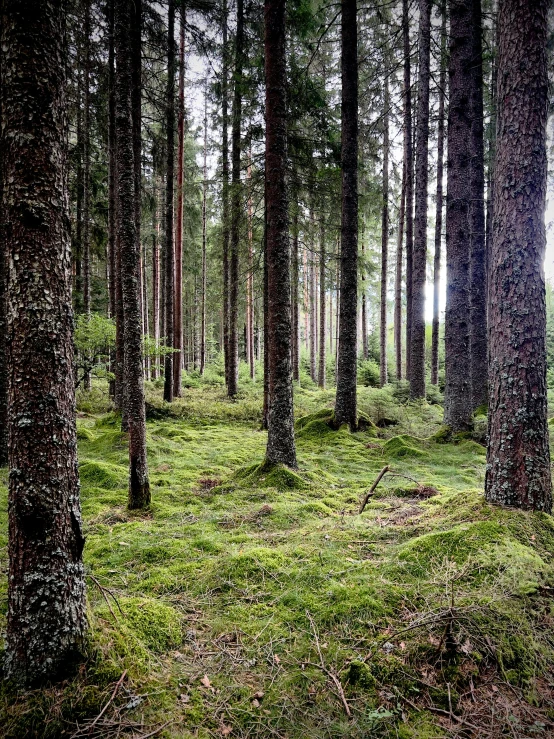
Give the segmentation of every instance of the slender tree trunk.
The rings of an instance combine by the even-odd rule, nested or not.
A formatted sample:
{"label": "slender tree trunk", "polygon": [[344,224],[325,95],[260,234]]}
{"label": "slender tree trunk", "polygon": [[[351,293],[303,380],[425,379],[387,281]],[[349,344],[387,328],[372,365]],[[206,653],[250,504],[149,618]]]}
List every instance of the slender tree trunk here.
{"label": "slender tree trunk", "polygon": [[[116,258],[116,153],[115,128],[115,62],[114,39],[114,0],[109,0],[107,8],[108,22],[108,232],[107,245],[109,269],[109,315],[112,319],[116,319],[116,285],[117,281]],[[110,395],[115,400],[117,392],[116,387],[116,374],[114,370],[116,366],[116,354],[114,349],[110,355],[110,368],[114,375],[114,380],[110,381]]]}
{"label": "slender tree trunk", "polygon": [[[368,350],[368,332],[367,309],[367,298],[365,282],[365,263],[361,271],[361,324],[362,346],[362,352],[364,360],[367,360],[369,355]],[[365,259],[364,227],[364,220],[362,219],[361,249],[362,255],[362,259]]]}
{"label": "slender tree trunk", "polygon": [[242,103],[244,29],[244,23],[243,0],[237,0],[237,25],[235,43],[235,54],[234,87],[232,117],[232,165],[230,254],[229,265],[229,365],[228,394],[231,398],[235,397],[238,391],[238,374],[239,366],[238,343],[238,299],[239,277],[239,251],[241,208],[241,182],[240,178]]}
{"label": "slender tree trunk", "polygon": [[325,228],[325,202],[323,205],[320,220],[320,246],[319,269],[319,313],[320,317],[319,326],[319,355],[318,386],[324,389],[326,384],[326,295],[325,288],[326,266],[326,246],[325,241],[326,237]]}
{"label": "slender tree trunk", "polygon": [[228,140],[228,78],[229,74],[228,63],[228,11],[227,0],[222,0],[222,14],[223,18],[222,39],[223,43],[222,56],[222,80],[221,84],[222,106],[222,238],[223,242],[222,249],[223,273],[223,342],[225,377],[226,384],[229,385],[229,245],[230,235],[229,212],[229,163]]}
{"label": "slender tree trunk", "polygon": [[183,359],[183,223],[184,141],[184,119],[185,115],[184,104],[185,60],[185,29],[186,11],[184,2],[180,9],[179,82],[178,108],[177,187],[177,209],[175,229],[175,292],[174,315],[174,346],[177,351],[173,354],[173,391],[174,397],[181,397],[181,383]]}
{"label": "slender tree trunk", "polygon": [[246,358],[250,368],[250,376],[253,380],[255,376],[254,349],[254,294],[253,249],[253,218],[251,160],[251,150],[249,153],[248,178],[249,182],[248,207],[248,262],[247,285],[247,321],[246,344]]}
{"label": "slender tree trunk", "polygon": [[473,410],[487,403],[488,392],[487,385],[487,368],[486,271],[484,191],[484,143],[483,96],[482,31],[481,0],[472,0],[472,57],[471,64],[472,80],[470,104],[471,108],[470,165],[470,187],[471,191],[470,210],[470,314],[471,318],[470,341],[472,400]]}
{"label": "slender tree trunk", "polygon": [[[148,294],[147,261],[146,244],[145,244],[141,251],[142,255],[141,260],[142,290],[143,327],[143,333],[146,337],[150,335],[149,304]],[[151,358],[145,355],[144,360],[145,377],[147,380],[150,375],[150,370]]]}
{"label": "slender tree trunk", "polygon": [[294,203],[293,208],[292,258],[292,329],[293,333],[292,350],[292,364],[293,380],[300,381],[300,347],[299,324],[299,253],[298,255],[299,242],[298,206]]}
{"label": "slender tree trunk", "polygon": [[304,297],[304,341],[306,349],[309,353],[309,344],[310,328],[309,321],[310,323],[309,314],[309,281],[308,258],[308,250],[305,244],[303,252],[303,283],[304,291],[303,289]]}
{"label": "slender tree trunk", "polygon": [[356,393],[357,371],[357,334],[358,190],[358,72],[357,49],[357,15],[356,0],[341,0],[342,19],[341,28],[341,67],[342,89],[341,112],[342,127],[341,152],[342,177],[341,244],[341,275],[338,362],[335,420],[337,425],[347,423],[352,431],[357,430],[357,402]]}
{"label": "slender tree trunk", "polygon": [[494,218],[489,305],[490,370],[489,437],[485,486],[485,497],[489,502],[551,512],[552,507],[552,490],[547,416],[545,291],[543,265],[546,238],[544,220],[547,170],[546,131],[548,104],[547,41],[547,16],[549,5],[546,0],[505,0],[499,5],[498,24],[498,83],[497,92],[498,118],[495,173]]}
{"label": "slender tree trunk", "polygon": [[462,0],[449,0],[450,16],[449,106],[448,111],[448,167],[447,171],[448,185],[446,211],[447,287],[445,321],[445,373],[446,377],[444,411],[445,424],[456,432],[469,429],[472,424],[470,353],[469,248],[470,220],[470,153],[468,145],[471,134],[471,71],[472,57],[471,4]]}
{"label": "slender tree trunk", "polygon": [[150,499],[146,452],[145,402],[143,382],[142,341],[139,284],[139,262],[138,241],[136,231],[136,179],[135,132],[133,122],[133,64],[138,59],[132,47],[139,16],[133,11],[130,0],[119,0],[115,5],[116,79],[116,109],[118,196],[118,225],[124,310],[125,376],[126,394],[125,401],[128,417],[130,474],[128,507],[132,509],[148,507]]}
{"label": "slender tree trunk", "polygon": [[381,280],[380,311],[380,383],[381,387],[388,383],[387,350],[388,327],[387,322],[388,265],[388,246],[389,212],[388,207],[389,187],[389,117],[390,97],[389,93],[388,70],[385,71],[384,105],[383,128],[383,141],[382,206],[381,243]]}
{"label": "slender tree trunk", "polygon": [[310,369],[310,376],[313,383],[317,382],[316,341],[317,330],[316,327],[316,313],[317,309],[316,302],[315,273],[315,222],[313,206],[310,209],[310,242],[309,265],[309,307],[308,311],[309,315],[309,347]]}
{"label": "slender tree trunk", "polygon": [[201,301],[201,325],[200,348],[200,374],[203,375],[206,363],[206,309],[207,287],[207,212],[207,147],[208,143],[207,114],[207,83],[206,83],[204,99],[204,137],[203,160],[203,185],[202,208],[202,278]]}
{"label": "slender tree trunk", "polygon": [[268,266],[267,233],[267,178],[264,174],[264,280],[263,299],[264,313],[263,336],[264,376],[263,382],[264,386],[262,421],[262,429],[268,429],[269,423],[270,389],[269,372],[270,372],[269,361],[269,321]]}
{"label": "slender tree trunk", "polygon": [[285,0],[265,0],[266,156],[265,173],[266,177],[267,231],[266,247],[267,251],[268,334],[269,344],[269,419],[266,457],[268,462],[296,467],[294,429],[291,351],[292,338],[288,201],[286,182],[287,158],[286,68],[285,37]]}
{"label": "slender tree trunk", "polygon": [[8,607],[4,675],[23,683],[44,683],[71,671],[82,652],[87,628],[83,552],[76,440],[71,297],[71,268],[67,171],[67,36],[65,3],[60,0],[50,2],[3,0],[0,46],[2,53],[1,107],[2,111],[2,167],[3,223],[2,246],[7,245],[9,262],[7,320],[9,415],[9,536]]}
{"label": "slender tree trunk", "polygon": [[[91,33],[91,13],[90,0],[84,0],[84,106],[83,129],[83,241],[82,245],[83,295],[83,309],[85,314],[90,315],[91,311],[91,262],[90,239],[90,219],[91,215],[90,208],[90,162],[91,158],[90,149],[90,77],[91,57],[90,53]],[[85,391],[91,389],[91,372],[87,370],[84,375],[83,383]]]}
{"label": "slender tree trunk", "polygon": [[395,281],[394,333],[395,352],[396,368],[396,380],[402,380],[402,285],[403,259],[403,243],[406,203],[406,159],[404,156],[401,189],[401,196],[398,219],[398,226]]}
{"label": "slender tree trunk", "polygon": [[419,64],[418,87],[418,106],[416,138],[416,181],[415,204],[415,235],[413,247],[412,280],[412,316],[410,358],[410,394],[412,398],[425,398],[425,294],[426,272],[427,238],[428,153],[429,123],[430,41],[430,0],[419,0],[420,17],[419,24]]}
{"label": "slender tree trunk", "polygon": [[411,380],[411,345],[413,308],[412,304],[413,246],[413,152],[412,117],[411,72],[411,56],[409,18],[409,0],[403,0],[403,47],[404,53],[403,76],[404,102],[403,114],[404,124],[404,158],[406,174],[405,218],[406,232],[406,370],[406,379]]}
{"label": "slender tree trunk", "polygon": [[[175,0],[168,0],[168,41],[167,52],[168,70],[166,100],[166,124],[167,146],[165,219],[165,316],[165,339],[167,347],[174,347],[175,339],[174,331],[175,279],[174,228],[174,160],[175,108],[175,49],[174,38]],[[174,397],[173,360],[172,354],[167,354],[165,358],[164,387],[164,400],[171,403]]]}
{"label": "slender tree trunk", "polygon": [[[134,205],[136,251],[139,257],[139,307],[141,319],[141,333],[145,333],[143,294],[144,286],[143,275],[141,233],[141,200],[142,178],[142,134],[141,130],[142,118],[142,106],[141,102],[142,90],[142,0],[134,0],[131,7],[132,19],[131,50],[132,58],[132,89],[131,94],[133,137],[134,180],[135,178]],[[125,379],[126,388],[129,385]],[[143,359],[143,368],[145,363]]]}
{"label": "slender tree trunk", "polygon": [[431,384],[438,385],[439,356],[439,308],[442,234],[443,212],[443,171],[444,149],[444,118],[446,78],[446,40],[447,36],[446,21],[446,7],[442,4],[441,9],[442,16],[441,31],[441,62],[438,93],[439,99],[437,138],[437,179],[436,202],[435,235],[433,294],[432,352],[431,365]]}
{"label": "slender tree trunk", "polygon": [[[158,349],[160,341],[160,275],[159,252],[159,221],[156,207],[156,215],[154,233],[152,240],[152,307],[153,313],[152,318],[154,346]],[[154,380],[158,378],[158,368],[159,356],[156,352],[151,365],[151,379]]]}

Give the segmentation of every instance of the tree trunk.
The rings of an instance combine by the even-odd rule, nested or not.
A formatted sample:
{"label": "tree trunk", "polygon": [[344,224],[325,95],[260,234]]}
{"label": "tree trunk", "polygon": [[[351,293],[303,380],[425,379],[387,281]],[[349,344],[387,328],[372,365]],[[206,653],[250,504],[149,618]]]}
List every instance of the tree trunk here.
{"label": "tree trunk", "polygon": [[179,81],[178,110],[177,198],[177,209],[175,229],[175,266],[174,327],[174,346],[177,351],[173,354],[173,391],[174,397],[180,397],[183,359],[183,219],[184,145],[184,114],[185,50],[185,28],[186,12],[185,5],[183,2],[180,11]]}
{"label": "tree trunk", "polygon": [[437,178],[436,201],[435,236],[433,291],[432,355],[431,362],[431,385],[438,385],[439,355],[439,309],[442,235],[443,211],[443,171],[444,149],[444,117],[446,78],[446,41],[447,37],[446,20],[446,8],[443,3],[441,7],[442,18],[441,29],[441,62],[438,94],[439,98],[437,139]]}
{"label": "tree trunk", "polygon": [[266,153],[265,158],[267,221],[267,285],[268,307],[269,371],[269,419],[266,457],[268,462],[296,467],[291,356],[292,337],[288,197],[286,185],[287,153],[286,68],[285,39],[285,0],[265,0]]}
{"label": "tree trunk", "polygon": [[[115,126],[115,61],[114,38],[114,0],[109,0],[107,8],[108,20],[108,230],[107,243],[109,270],[109,315],[112,319],[116,319],[116,285],[117,281],[116,258],[116,153]],[[116,353],[114,348],[110,355],[110,368],[115,377],[110,382],[110,395],[115,401],[117,393],[116,382]]]}
{"label": "tree trunk", "polygon": [[222,250],[223,272],[223,342],[225,377],[226,384],[229,385],[229,242],[230,238],[229,215],[229,163],[228,140],[228,78],[229,74],[228,65],[228,11],[227,0],[222,0],[222,14],[223,18],[222,39],[222,78],[221,85],[222,107],[222,239],[223,243]]}
{"label": "tree trunk", "polygon": [[246,360],[249,364],[251,380],[255,378],[254,349],[254,284],[253,261],[253,223],[252,183],[251,162],[252,157],[249,151],[248,178],[249,183],[248,204],[248,261],[247,284],[247,315],[246,338]]}
{"label": "tree trunk", "polygon": [[410,380],[412,320],[413,311],[412,304],[413,245],[413,150],[412,127],[411,63],[410,33],[409,24],[409,0],[403,0],[403,49],[404,53],[403,76],[404,102],[403,112],[404,144],[404,155],[406,183],[405,209],[406,241],[406,373],[406,379]]}
{"label": "tree trunk", "polygon": [[320,317],[319,324],[319,355],[318,384],[320,388],[324,389],[326,384],[326,298],[325,287],[326,265],[326,248],[325,241],[326,237],[325,230],[325,202],[323,205],[320,220],[320,244],[319,267],[319,313]]}
{"label": "tree trunk", "polygon": [[472,401],[472,410],[486,404],[488,395],[487,382],[487,368],[486,270],[484,192],[484,143],[483,96],[482,31],[481,0],[472,0],[472,56],[471,65],[472,79],[470,104],[471,108],[470,163],[470,235],[470,314],[471,318],[470,339]]}
{"label": "tree trunk", "polygon": [[388,336],[387,315],[388,259],[388,241],[389,219],[388,203],[389,193],[389,112],[390,103],[388,70],[385,69],[384,96],[383,139],[382,204],[381,245],[381,273],[380,316],[380,384],[382,388],[388,381],[387,354],[387,340]]}
{"label": "tree trunk", "polygon": [[67,172],[67,65],[66,6],[61,0],[51,2],[4,0],[0,44],[2,51],[2,145],[3,245],[7,245],[9,261],[7,319],[9,414],[9,556],[7,629],[4,667],[5,676],[30,685],[53,680],[70,671],[81,656],[87,629],[81,519],[76,441],[71,292],[71,266]]}
{"label": "tree trunk", "polygon": [[299,323],[299,253],[298,255],[299,242],[298,206],[294,203],[293,208],[292,258],[292,329],[293,333],[292,350],[292,364],[293,380],[300,381],[300,346]]}
{"label": "tree trunk", "polygon": [[229,271],[229,365],[228,394],[231,398],[235,397],[238,391],[238,373],[239,367],[238,344],[238,299],[239,277],[239,252],[241,209],[241,181],[240,176],[242,103],[244,28],[243,0],[237,0],[237,23],[235,43],[235,59],[233,105],[232,114],[232,149],[231,222]]}
{"label": "tree trunk", "polygon": [[[7,333],[7,285],[8,275],[7,244],[3,230],[4,223],[3,208],[3,183],[4,161],[0,127],[0,467],[6,466],[8,458],[8,376],[6,331]],[[2,119],[3,97],[1,93],[1,87],[3,76],[3,54],[0,54],[0,123]]]}
{"label": "tree trunk", "polygon": [[309,287],[309,306],[308,310],[309,320],[309,345],[310,375],[312,382],[317,383],[316,358],[316,310],[315,269],[315,223],[313,205],[310,209],[309,221],[310,225],[310,239],[309,262],[309,277],[308,281]]}
{"label": "tree trunk", "polygon": [[341,0],[342,17],[341,30],[341,68],[342,88],[341,111],[342,128],[341,143],[342,184],[341,195],[341,271],[337,389],[336,395],[335,418],[337,425],[347,423],[352,431],[357,430],[357,402],[356,393],[357,371],[357,331],[358,191],[357,181],[358,169],[358,81],[356,0]]}
{"label": "tree trunk", "polygon": [[[167,51],[168,71],[166,97],[166,130],[167,142],[165,224],[165,283],[164,287],[165,311],[165,339],[167,347],[174,347],[175,338],[174,333],[175,277],[174,240],[174,151],[175,117],[175,51],[174,36],[175,0],[168,0],[168,32]],[[172,403],[174,396],[173,363],[173,354],[167,354],[165,358],[164,385],[164,400]]]}
{"label": "tree trunk", "polygon": [[[83,129],[83,232],[82,255],[83,287],[83,312],[89,316],[91,312],[91,262],[90,239],[90,219],[91,215],[90,208],[90,158],[90,72],[91,62],[90,58],[91,28],[91,13],[90,0],[84,0],[84,106]],[[85,391],[91,389],[91,372],[87,370],[84,375],[83,383]]]}
{"label": "tree trunk", "polygon": [[395,353],[396,367],[396,380],[402,380],[402,283],[403,261],[403,243],[406,203],[406,159],[404,155],[402,175],[400,207],[399,208],[396,261],[395,282],[394,332]]}
{"label": "tree trunk", "polygon": [[207,213],[206,209],[207,203],[207,148],[208,142],[207,138],[208,134],[207,123],[207,82],[206,84],[204,98],[204,136],[203,159],[203,183],[202,206],[202,268],[201,307],[200,359],[200,374],[203,375],[206,363],[206,310],[207,276],[207,244],[206,240],[207,236]]}
{"label": "tree trunk", "polygon": [[427,239],[428,152],[429,124],[430,41],[430,0],[419,0],[420,17],[419,22],[419,64],[418,87],[418,104],[416,138],[416,181],[415,204],[415,235],[413,247],[412,272],[412,311],[410,361],[410,397],[415,398],[425,398],[425,298]]}
{"label": "tree trunk", "polygon": [[472,61],[471,4],[462,0],[449,0],[450,16],[449,104],[448,113],[448,167],[447,172],[448,184],[446,210],[447,285],[445,322],[445,373],[446,377],[444,411],[444,422],[455,432],[467,430],[472,426],[472,414],[470,360],[469,246],[470,216],[470,155],[468,144],[471,134],[471,67]]}
{"label": "tree trunk", "polygon": [[361,226],[362,230],[361,235],[361,248],[363,264],[361,272],[361,324],[362,346],[362,353],[364,360],[367,360],[369,355],[368,350],[368,332],[367,309],[367,298],[365,282],[365,260],[364,225],[365,221],[362,217]]}
{"label": "tree trunk", "polygon": [[[152,316],[154,346],[158,349],[160,341],[160,275],[159,252],[159,224],[157,208],[156,206],[156,214],[154,232],[152,240]],[[156,352],[151,365],[151,379],[154,380],[158,378],[158,368],[159,356]]]}
{"label": "tree trunk", "polygon": [[139,16],[132,11],[131,0],[119,0],[115,5],[116,83],[117,176],[118,184],[118,228],[120,247],[124,320],[126,405],[128,417],[130,474],[128,505],[130,509],[145,508],[150,504],[150,497],[146,453],[145,405],[143,379],[141,319],[139,285],[139,255],[136,228],[136,160],[134,146],[135,137],[132,100],[133,76],[132,64],[137,60],[132,47]]}
{"label": "tree trunk", "polygon": [[545,291],[543,265],[546,238],[544,219],[547,169],[546,134],[548,104],[547,43],[547,14],[549,6],[547,0],[504,0],[499,6],[498,23],[498,80],[497,95],[498,117],[495,172],[494,219],[489,306],[490,375],[489,434],[485,495],[488,502],[550,512],[552,508],[552,493],[547,415]]}
{"label": "tree trunk", "polygon": [[263,266],[264,270],[263,308],[264,312],[263,335],[263,357],[264,361],[263,394],[262,429],[267,430],[269,425],[270,386],[269,379],[269,306],[268,283],[268,264],[267,241],[267,179],[264,175],[264,262]]}

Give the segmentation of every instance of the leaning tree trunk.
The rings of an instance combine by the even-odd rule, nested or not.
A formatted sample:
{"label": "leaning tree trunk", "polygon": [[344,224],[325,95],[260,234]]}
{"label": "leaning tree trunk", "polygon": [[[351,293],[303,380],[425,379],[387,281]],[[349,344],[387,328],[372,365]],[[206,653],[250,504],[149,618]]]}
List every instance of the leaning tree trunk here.
{"label": "leaning tree trunk", "polygon": [[243,69],[244,23],[243,0],[237,0],[237,24],[235,42],[235,55],[234,88],[232,115],[232,126],[231,217],[229,275],[229,343],[228,394],[230,398],[235,397],[238,391],[238,375],[239,367],[238,344],[238,299],[239,277],[239,254],[241,207],[241,181],[240,177],[241,153],[241,138]]}
{"label": "leaning tree trunk", "polygon": [[484,143],[483,96],[482,31],[481,0],[472,0],[472,58],[471,62],[472,80],[471,92],[470,181],[471,198],[470,203],[470,312],[471,318],[470,339],[472,410],[486,404],[488,395],[487,380],[487,370],[486,265],[484,179]]}
{"label": "leaning tree trunk", "polygon": [[412,120],[411,69],[411,56],[409,18],[409,0],[403,0],[403,52],[404,56],[403,67],[403,81],[404,101],[403,112],[404,162],[406,182],[405,189],[406,265],[406,379],[410,380],[412,317],[413,312],[412,307],[413,240],[413,145]]}
{"label": "leaning tree trunk", "polygon": [[1,22],[2,76],[2,150],[3,238],[9,262],[7,320],[9,412],[9,553],[7,630],[4,675],[24,683],[48,682],[71,670],[82,652],[87,626],[79,486],[77,462],[71,295],[71,266],[67,172],[67,60],[66,7],[62,0],[20,2],[16,0],[4,0]]}
{"label": "leaning tree trunk", "polygon": [[342,17],[341,32],[341,67],[342,89],[341,112],[342,124],[341,157],[342,171],[341,250],[340,301],[335,420],[337,425],[348,424],[353,432],[357,427],[357,400],[356,393],[357,371],[357,310],[358,216],[358,78],[357,47],[357,16],[356,0],[341,0]]}
{"label": "leaning tree trunk", "polygon": [[[382,199],[381,250],[380,322],[380,384],[382,388],[388,381],[387,354],[387,340],[388,334],[387,319],[388,251],[389,211],[388,209],[389,183],[389,114],[390,101],[388,76],[385,77],[384,100],[383,131]],[[386,76],[389,69],[385,69]]]}
{"label": "leaning tree trunk", "polygon": [[443,171],[444,149],[444,120],[446,73],[446,8],[443,3],[441,7],[442,18],[441,29],[441,62],[438,93],[439,97],[437,138],[437,176],[436,199],[435,240],[433,286],[433,311],[432,334],[431,379],[431,384],[438,385],[439,356],[439,304],[442,240],[443,208]]}
{"label": "leaning tree trunk", "polygon": [[547,168],[546,145],[546,128],[548,107],[547,38],[548,0],[503,0],[499,7],[498,24],[498,81],[497,94],[498,116],[495,171],[494,218],[489,305],[490,332],[489,407],[487,464],[485,495],[488,502],[550,512],[552,507],[552,490],[547,416],[545,291],[543,265],[546,238],[544,220]]}
{"label": "leaning tree trunk", "polygon": [[425,299],[427,240],[428,153],[429,123],[430,41],[430,0],[419,0],[419,55],[418,100],[416,142],[415,235],[413,249],[412,272],[412,313],[410,359],[410,396],[415,399],[425,397]]}
{"label": "leaning tree trunk", "polygon": [[267,255],[267,276],[269,387],[269,399],[268,436],[266,457],[269,462],[284,464],[290,467],[296,467],[291,356],[292,340],[288,198],[286,183],[287,157],[286,65],[285,38],[285,0],[265,0],[266,155],[265,171],[266,179],[267,231],[266,243]]}
{"label": "leaning tree trunk", "polygon": [[136,31],[135,25],[138,19],[131,8],[131,0],[118,0],[115,5],[116,83],[117,186],[118,190],[118,231],[119,235],[124,315],[125,369],[125,403],[127,410],[129,441],[129,492],[128,505],[130,509],[145,508],[150,504],[150,494],[146,453],[145,401],[144,397],[142,351],[142,319],[140,306],[139,269],[140,256],[136,231],[136,162],[135,158],[132,97],[133,77],[132,64],[137,58],[132,49],[132,38]]}
{"label": "leaning tree trunk", "polygon": [[447,281],[445,321],[445,385],[444,422],[455,432],[467,430],[472,424],[470,353],[469,251],[470,178],[470,156],[468,146],[471,133],[471,67],[472,61],[471,4],[463,0],[450,0],[450,44],[448,129],[447,140],[448,153],[446,221]]}
{"label": "leaning tree trunk", "polygon": [[183,361],[183,202],[184,162],[184,119],[185,115],[184,104],[185,58],[185,29],[186,11],[184,2],[180,10],[179,80],[178,108],[177,185],[177,209],[175,229],[175,258],[174,275],[175,283],[174,306],[174,346],[176,350],[173,355],[173,391],[174,397],[181,397],[181,384]]}
{"label": "leaning tree trunk", "polygon": [[[166,133],[167,141],[166,164],[165,243],[164,268],[165,266],[164,295],[165,306],[164,315],[165,324],[164,329],[166,346],[173,348],[174,344],[174,305],[175,293],[174,224],[174,145],[175,123],[175,53],[174,36],[175,0],[169,0],[168,7],[168,25],[167,52],[168,70],[166,96]],[[172,403],[174,396],[173,363],[173,354],[166,354],[164,368],[164,400]]]}

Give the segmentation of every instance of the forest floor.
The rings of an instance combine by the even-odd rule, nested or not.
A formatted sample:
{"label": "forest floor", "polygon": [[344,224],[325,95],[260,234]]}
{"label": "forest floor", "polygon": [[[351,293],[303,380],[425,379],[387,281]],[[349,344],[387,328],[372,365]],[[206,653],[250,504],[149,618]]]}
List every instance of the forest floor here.
{"label": "forest floor", "polygon": [[[436,737],[545,737],[554,735],[554,519],[546,515],[490,507],[483,499],[485,448],[471,438],[441,444],[441,406],[400,402],[391,389],[359,388],[359,406],[379,427],[357,434],[331,430],[317,412],[333,406],[333,391],[296,389],[298,474],[255,467],[263,461],[267,435],[260,430],[261,389],[253,384],[233,403],[227,400],[221,387],[196,382],[170,407],[161,402],[161,389],[148,387],[148,440],[152,506],[146,514],[126,511],[127,449],[117,416],[106,411],[106,390],[100,386],[80,398],[78,428],[91,637],[88,659],[75,679],[40,691],[19,691],[5,684],[0,689],[0,734],[7,739],[39,737],[199,737],[271,737],[292,739],[353,737],[429,738]],[[1,620],[6,614],[7,473],[0,470]],[[358,504],[385,465],[391,466],[360,516]]]}

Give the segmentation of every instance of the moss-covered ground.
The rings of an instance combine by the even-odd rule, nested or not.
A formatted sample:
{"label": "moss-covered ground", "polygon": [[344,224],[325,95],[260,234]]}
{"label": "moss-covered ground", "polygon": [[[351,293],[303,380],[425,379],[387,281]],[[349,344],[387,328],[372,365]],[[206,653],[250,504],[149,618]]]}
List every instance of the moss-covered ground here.
{"label": "moss-covered ground", "polygon": [[[483,500],[485,449],[473,439],[444,444],[440,435],[442,410],[439,405],[398,403],[390,390],[360,389],[359,407],[377,425],[357,434],[329,428],[334,392],[296,389],[298,471],[261,468],[267,435],[260,430],[261,391],[255,385],[232,403],[220,387],[197,383],[170,407],[162,403],[159,389],[148,387],[148,440],[152,506],[146,514],[126,511],[127,449],[117,416],[102,410],[103,388],[81,399],[78,427],[91,636],[88,658],[77,677],[41,691],[20,691],[4,683],[0,693],[0,732],[3,737],[140,737],[274,737],[292,739],[354,737],[418,738],[488,736],[534,737],[554,735],[554,600],[554,520],[547,515],[494,508]],[[6,470],[1,471],[1,619],[6,619],[7,516]],[[385,464],[391,467],[360,516],[359,502]]]}

